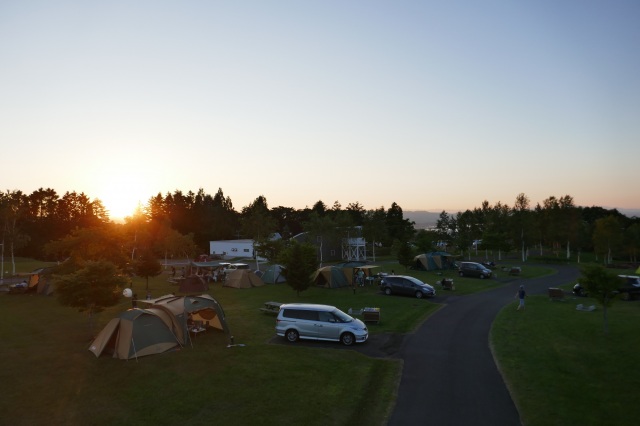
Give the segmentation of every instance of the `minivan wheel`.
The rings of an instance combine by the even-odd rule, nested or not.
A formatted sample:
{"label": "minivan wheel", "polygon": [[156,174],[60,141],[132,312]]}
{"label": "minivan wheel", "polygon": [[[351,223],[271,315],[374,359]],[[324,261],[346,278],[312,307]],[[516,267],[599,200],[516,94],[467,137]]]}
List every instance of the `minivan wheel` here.
{"label": "minivan wheel", "polygon": [[423,293],[421,291],[417,291],[415,295],[415,296],[417,299],[421,299],[423,297]]}
{"label": "minivan wheel", "polygon": [[296,342],[299,338],[299,334],[296,330],[292,329],[290,329],[285,333],[286,339],[290,342]]}
{"label": "minivan wheel", "polygon": [[391,295],[391,289],[387,287],[387,288],[384,289],[384,293],[387,295]]}
{"label": "minivan wheel", "polygon": [[343,333],[340,338],[342,344],[346,346],[350,346],[351,345],[355,342],[355,338],[353,334],[346,332],[348,333]]}
{"label": "minivan wheel", "polygon": [[464,274],[461,270],[459,273],[460,278],[461,277],[465,276],[464,275]]}
{"label": "minivan wheel", "polygon": [[480,277],[480,279],[485,279],[485,275],[483,274],[481,274]]}

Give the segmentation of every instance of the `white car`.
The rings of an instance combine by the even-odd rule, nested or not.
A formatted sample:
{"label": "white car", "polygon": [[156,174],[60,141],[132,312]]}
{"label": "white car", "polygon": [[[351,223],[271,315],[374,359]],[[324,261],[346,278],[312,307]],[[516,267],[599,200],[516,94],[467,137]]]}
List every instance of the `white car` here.
{"label": "white car", "polygon": [[331,341],[338,341],[347,346],[357,343],[365,342],[368,338],[368,329],[362,321],[354,318],[333,306],[316,304],[304,304],[294,303],[292,304],[285,304],[280,307],[276,321],[276,335],[286,338],[290,342],[294,342],[300,339]]}

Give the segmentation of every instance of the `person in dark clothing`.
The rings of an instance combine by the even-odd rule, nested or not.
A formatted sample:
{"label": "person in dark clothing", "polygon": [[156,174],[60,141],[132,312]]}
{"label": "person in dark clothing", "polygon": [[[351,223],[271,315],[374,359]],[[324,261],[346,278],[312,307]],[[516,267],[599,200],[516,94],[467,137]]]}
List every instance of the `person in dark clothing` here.
{"label": "person in dark clothing", "polygon": [[517,292],[515,297],[519,299],[519,304],[517,308],[517,310],[521,310],[520,309],[524,310],[525,308],[525,302],[526,292],[523,285],[520,285],[518,292]]}

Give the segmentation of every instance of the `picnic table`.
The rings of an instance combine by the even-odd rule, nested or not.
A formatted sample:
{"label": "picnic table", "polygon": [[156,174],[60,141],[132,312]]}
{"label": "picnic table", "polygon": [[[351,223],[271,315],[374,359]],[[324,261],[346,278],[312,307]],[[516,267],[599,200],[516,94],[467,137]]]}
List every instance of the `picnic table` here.
{"label": "picnic table", "polygon": [[283,304],[283,303],[276,302],[270,301],[264,303],[264,307],[260,308],[261,311],[267,313],[275,315],[277,315],[280,309],[280,308]]}

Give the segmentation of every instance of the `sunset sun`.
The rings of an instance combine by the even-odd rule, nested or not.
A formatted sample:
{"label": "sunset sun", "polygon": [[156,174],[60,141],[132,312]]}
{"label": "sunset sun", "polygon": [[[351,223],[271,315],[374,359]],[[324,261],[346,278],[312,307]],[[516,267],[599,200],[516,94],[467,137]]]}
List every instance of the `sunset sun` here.
{"label": "sunset sun", "polygon": [[149,196],[144,190],[141,184],[134,182],[129,182],[114,180],[107,185],[103,185],[97,192],[96,197],[100,199],[103,205],[108,212],[109,216],[112,220],[121,220],[134,214],[139,205],[144,205]]}

